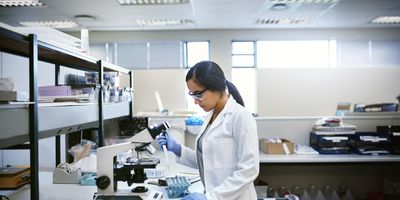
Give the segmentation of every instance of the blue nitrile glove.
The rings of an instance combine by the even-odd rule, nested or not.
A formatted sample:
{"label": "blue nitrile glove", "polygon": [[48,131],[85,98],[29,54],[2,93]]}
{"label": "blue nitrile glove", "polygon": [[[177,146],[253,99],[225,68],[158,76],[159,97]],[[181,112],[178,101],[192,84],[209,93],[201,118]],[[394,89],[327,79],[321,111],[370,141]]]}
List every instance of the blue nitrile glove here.
{"label": "blue nitrile glove", "polygon": [[182,200],[207,200],[206,195],[202,193],[198,193],[194,192],[196,193],[192,193],[182,198]]}
{"label": "blue nitrile glove", "polygon": [[174,140],[172,136],[166,132],[165,132],[161,134],[156,138],[158,145],[159,143],[160,149],[164,149],[161,147],[164,145],[166,145],[168,151],[170,151],[174,153],[175,155],[180,156],[181,154],[181,148],[180,144],[179,144]]}

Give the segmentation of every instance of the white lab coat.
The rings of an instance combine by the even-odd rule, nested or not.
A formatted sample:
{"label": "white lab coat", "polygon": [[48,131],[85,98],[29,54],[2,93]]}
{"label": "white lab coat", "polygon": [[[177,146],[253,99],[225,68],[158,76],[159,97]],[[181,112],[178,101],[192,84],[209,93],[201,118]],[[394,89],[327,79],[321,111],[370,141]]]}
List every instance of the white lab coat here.
{"label": "white lab coat", "polygon": [[[224,108],[211,125],[203,140],[204,183],[206,190],[206,195],[208,200],[255,200],[257,197],[253,182],[259,174],[259,154],[258,137],[256,124],[254,119],[250,112],[240,105],[230,96]],[[181,157],[177,158],[177,162],[194,168],[198,168],[196,156],[196,151],[182,145]],[[213,113],[211,112],[205,121],[196,140],[196,150],[197,148],[197,141],[209,122]]]}

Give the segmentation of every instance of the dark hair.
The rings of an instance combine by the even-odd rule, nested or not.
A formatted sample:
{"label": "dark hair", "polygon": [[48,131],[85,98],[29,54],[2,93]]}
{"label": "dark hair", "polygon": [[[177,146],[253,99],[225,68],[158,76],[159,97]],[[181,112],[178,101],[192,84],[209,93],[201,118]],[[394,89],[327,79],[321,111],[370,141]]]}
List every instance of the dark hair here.
{"label": "dark hair", "polygon": [[201,61],[194,65],[188,72],[186,76],[186,81],[193,79],[194,82],[212,91],[219,91],[224,92],[227,86],[229,92],[233,97],[240,105],[244,106],[244,102],[239,92],[233,83],[226,80],[223,72],[219,65],[214,62],[210,61]]}

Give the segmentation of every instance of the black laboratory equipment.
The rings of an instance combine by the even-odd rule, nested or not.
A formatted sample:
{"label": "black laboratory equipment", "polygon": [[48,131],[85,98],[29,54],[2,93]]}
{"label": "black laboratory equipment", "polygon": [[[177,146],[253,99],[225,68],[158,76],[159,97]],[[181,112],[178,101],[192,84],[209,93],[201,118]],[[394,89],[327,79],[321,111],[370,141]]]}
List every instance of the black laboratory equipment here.
{"label": "black laboratory equipment", "polygon": [[390,149],[392,154],[400,154],[400,126],[377,126],[377,133],[381,134],[385,134],[389,135],[391,141],[390,142],[391,149]]}
{"label": "black laboratory equipment", "polygon": [[354,152],[363,155],[385,155],[390,153],[390,135],[385,133],[369,132],[356,132],[356,133],[353,137],[353,141],[352,145],[353,149]]}
{"label": "black laboratory equipment", "polygon": [[320,153],[321,154],[347,154],[351,153],[351,135],[353,134],[344,133],[326,134],[311,132],[310,135],[310,146]]}

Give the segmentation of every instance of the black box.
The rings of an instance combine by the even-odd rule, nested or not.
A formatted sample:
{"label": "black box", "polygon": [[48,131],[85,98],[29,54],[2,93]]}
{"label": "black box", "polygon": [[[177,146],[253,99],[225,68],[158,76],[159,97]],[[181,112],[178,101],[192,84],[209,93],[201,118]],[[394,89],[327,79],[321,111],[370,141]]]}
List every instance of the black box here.
{"label": "black box", "polygon": [[351,153],[351,135],[353,134],[319,134],[312,132],[310,134],[310,146],[320,153],[321,154],[347,154]]}
{"label": "black box", "polygon": [[388,154],[390,153],[391,139],[389,134],[380,133],[374,132],[356,132],[356,133],[353,137],[353,142],[352,146],[354,152],[363,155],[383,155]]}
{"label": "black box", "polygon": [[390,135],[391,141],[391,153],[396,154],[400,154],[400,126],[377,126],[377,132],[381,134],[386,134]]}

